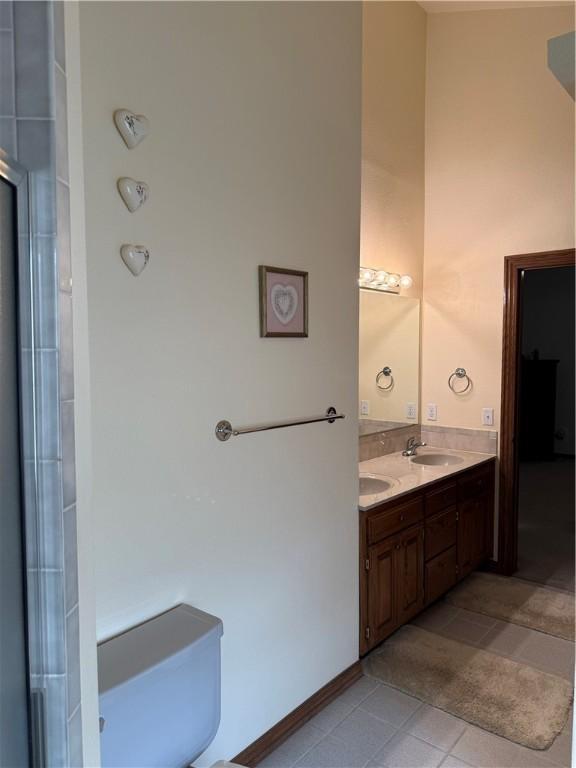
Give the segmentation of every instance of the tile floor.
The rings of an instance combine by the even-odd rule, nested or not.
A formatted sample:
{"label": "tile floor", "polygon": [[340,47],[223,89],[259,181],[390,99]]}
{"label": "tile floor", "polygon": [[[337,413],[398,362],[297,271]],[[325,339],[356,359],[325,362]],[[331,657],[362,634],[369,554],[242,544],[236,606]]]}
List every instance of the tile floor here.
{"label": "tile floor", "polygon": [[[293,735],[260,764],[261,768],[416,768],[467,768],[550,768],[570,766],[572,716],[564,730],[547,751],[534,751],[496,736],[368,677],[363,677]],[[574,643],[451,606],[441,600],[414,620],[417,625],[438,633],[571,679],[574,661]]]}

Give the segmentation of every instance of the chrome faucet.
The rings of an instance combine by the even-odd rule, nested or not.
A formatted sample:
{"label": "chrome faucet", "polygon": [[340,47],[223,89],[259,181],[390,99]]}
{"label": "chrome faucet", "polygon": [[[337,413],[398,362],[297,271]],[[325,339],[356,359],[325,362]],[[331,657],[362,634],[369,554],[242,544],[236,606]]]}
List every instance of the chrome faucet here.
{"label": "chrome faucet", "polygon": [[403,456],[411,457],[417,455],[417,448],[424,446],[427,444],[424,442],[417,441],[415,437],[411,436],[407,441],[406,448],[402,453]]}

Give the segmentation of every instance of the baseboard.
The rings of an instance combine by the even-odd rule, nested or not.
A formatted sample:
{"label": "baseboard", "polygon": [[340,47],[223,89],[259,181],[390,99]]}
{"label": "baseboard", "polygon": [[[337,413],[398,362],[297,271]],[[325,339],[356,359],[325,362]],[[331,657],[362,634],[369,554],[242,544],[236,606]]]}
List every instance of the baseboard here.
{"label": "baseboard", "polygon": [[249,768],[253,768],[269,754],[273,751],[293,733],[363,675],[361,662],[357,661],[324,686],[235,757],[231,761]]}

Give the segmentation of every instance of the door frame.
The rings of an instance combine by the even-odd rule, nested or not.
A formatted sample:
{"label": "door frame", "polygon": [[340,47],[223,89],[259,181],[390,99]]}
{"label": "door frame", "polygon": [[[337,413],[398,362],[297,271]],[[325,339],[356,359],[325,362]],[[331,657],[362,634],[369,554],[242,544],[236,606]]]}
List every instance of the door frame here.
{"label": "door frame", "polygon": [[575,249],[568,249],[509,256],[505,258],[504,287],[504,307],[502,361],[501,417],[500,434],[499,510],[498,531],[498,556],[497,571],[509,576],[517,570],[518,546],[518,449],[515,438],[519,415],[519,369],[521,345],[521,279],[523,271],[560,267],[575,266]]}

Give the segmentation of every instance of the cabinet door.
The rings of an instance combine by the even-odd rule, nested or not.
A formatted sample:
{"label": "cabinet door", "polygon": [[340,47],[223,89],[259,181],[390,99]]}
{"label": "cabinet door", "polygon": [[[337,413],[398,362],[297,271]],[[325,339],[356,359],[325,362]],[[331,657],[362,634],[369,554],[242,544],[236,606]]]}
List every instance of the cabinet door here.
{"label": "cabinet door", "polygon": [[487,528],[487,506],[488,496],[484,495],[461,502],[459,506],[458,549],[459,578],[463,578],[479,565],[486,556]]}
{"label": "cabinet door", "polygon": [[426,605],[433,602],[449,590],[456,583],[457,577],[457,547],[453,546],[426,563],[425,580],[425,593]]}
{"label": "cabinet door", "polygon": [[370,648],[379,643],[395,629],[398,624],[397,619],[395,557],[399,543],[398,537],[391,537],[369,548],[368,595],[368,625],[369,635],[366,639]]}
{"label": "cabinet door", "polygon": [[395,566],[397,587],[398,622],[399,625],[408,621],[424,607],[424,526],[419,526],[402,533],[399,537],[399,546],[396,550],[396,562]]}
{"label": "cabinet door", "polygon": [[425,539],[425,557],[427,561],[433,558],[450,547],[454,546],[457,542],[458,516],[457,511],[457,507],[453,506],[447,510],[427,519],[425,527],[426,534]]}

